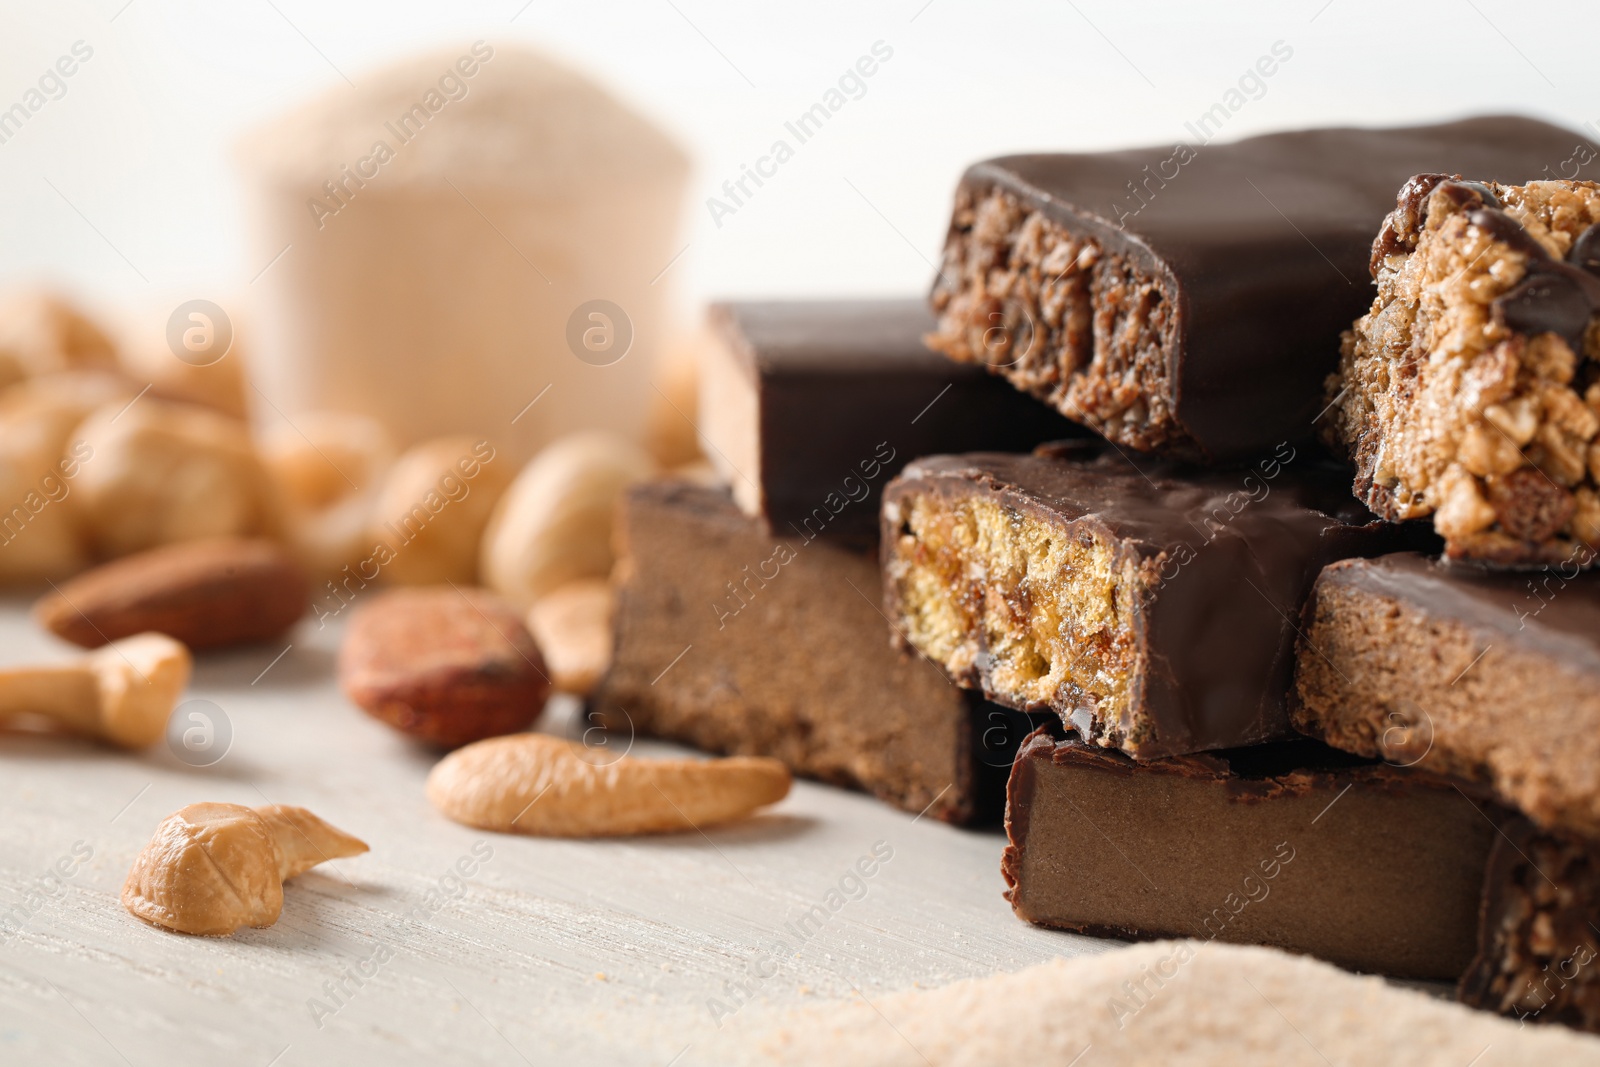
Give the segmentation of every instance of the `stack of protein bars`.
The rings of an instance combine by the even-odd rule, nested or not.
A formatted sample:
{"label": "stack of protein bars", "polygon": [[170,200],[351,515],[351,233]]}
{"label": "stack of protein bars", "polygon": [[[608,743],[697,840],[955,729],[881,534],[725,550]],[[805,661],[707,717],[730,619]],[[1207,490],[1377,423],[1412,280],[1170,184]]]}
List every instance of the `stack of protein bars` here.
{"label": "stack of protein bars", "polygon": [[1010,157],[973,166],[962,181],[930,310],[914,302],[729,304],[715,313],[720,342],[702,369],[702,429],[727,488],[668,483],[639,487],[626,502],[615,663],[594,704],[601,714],[714,751],[777,755],[802,774],[863,789],[901,807],[965,824],[996,813],[1008,769],[1005,878],[1014,910],[1030,922],[1119,937],[1183,936],[1273,945],[1389,976],[1458,981],[1465,1001],[1527,1018],[1600,1028],[1600,674],[1600,586],[1583,574],[1600,540],[1600,185],[1534,179],[1571,154],[1579,136],[1529,119],[1491,118],[1409,129],[1303,131],[1197,148],[1176,175],[1158,167],[1171,150]]}

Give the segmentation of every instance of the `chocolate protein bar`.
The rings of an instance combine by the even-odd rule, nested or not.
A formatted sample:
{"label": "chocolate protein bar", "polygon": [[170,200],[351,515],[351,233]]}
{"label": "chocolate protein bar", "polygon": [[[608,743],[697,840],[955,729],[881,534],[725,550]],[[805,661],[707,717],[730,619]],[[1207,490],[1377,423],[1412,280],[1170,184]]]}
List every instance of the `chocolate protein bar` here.
{"label": "chocolate protein bar", "polygon": [[774,756],[802,775],[865,791],[903,809],[962,824],[999,818],[1010,759],[1032,724],[1012,710],[990,705],[949,683],[935,666],[889,648],[887,624],[878,607],[880,592],[876,555],[819,538],[773,536],[735,507],[727,492],[674,481],[638,486],[627,494],[620,511],[621,560],[614,660],[590,708],[619,737],[631,728],[717,753]]}
{"label": "chocolate protein bar", "polygon": [[1470,565],[1442,563],[1410,552],[1342,562],[1329,566],[1317,580],[1307,610],[1297,661],[1294,725],[1303,732],[1344,750],[1488,784],[1506,803],[1544,826],[1600,836],[1600,575],[1555,567],[1539,574],[1498,573]]}
{"label": "chocolate protein bar", "polygon": [[1378,291],[1370,309],[1345,336],[1337,374],[1327,383],[1331,413],[1325,423],[1327,439],[1352,457],[1357,467],[1355,491],[1375,512],[1393,520],[1431,517],[1451,556],[1524,567],[1578,559],[1585,567],[1594,561],[1600,540],[1600,332],[1594,325],[1600,297],[1600,185],[1587,181],[1544,181],[1515,186],[1432,173],[1415,176],[1403,186],[1372,250],[1371,269]]}
{"label": "chocolate protein bar", "polygon": [[940,320],[931,344],[957,361],[981,364],[1123,446],[1214,461],[1265,454],[1277,441],[1307,438],[1323,405],[1322,383],[1336,362],[1340,335],[1371,301],[1366,274],[1371,242],[1402,181],[1422,171],[1458,172],[1512,183],[1532,179],[1584,139],[1575,133],[1531,119],[1498,117],[1398,129],[1322,129],[1260,136],[1229,144],[1096,153],[1011,156],[974,165],[960,183],[932,304]]}
{"label": "chocolate protein bar", "polygon": [[1226,473],[1185,470],[1169,464],[1140,464],[1084,445],[1027,454],[975,454],[915,460],[886,490],[882,514],[885,609],[899,645],[920,651],[960,683],[1018,710],[1053,710],[1085,740],[1145,759],[1251,744],[1291,736],[1287,711],[1298,613],[1319,571],[1332,559],[1389,551],[1407,532],[1376,519],[1348,495],[1344,471],[1329,471],[1287,446],[1252,470]]}
{"label": "chocolate protein bar", "polygon": [[934,321],[923,300],[903,299],[723,303],[710,312],[717,338],[701,363],[702,427],[712,458],[744,513],[761,518],[779,536],[822,536],[876,542],[878,501],[884,484],[916,455],[980,449],[1021,450],[1082,431],[1051,409],[974,367],[952,364],[923,345]]}
{"label": "chocolate protein bar", "polygon": [[1600,1032],[1600,851],[1593,843],[1568,834],[1541,832],[1529,820],[1510,819],[1492,849],[1485,878],[1478,952],[1459,985],[1458,996],[1464,1003],[1530,1022],[1557,1023],[1592,1032]]}
{"label": "chocolate protein bar", "polygon": [[1353,766],[1339,753],[1305,741],[1144,763],[1075,741],[1057,742],[1040,732],[1024,743],[1010,778],[1003,871],[1014,911],[1026,921],[1088,933],[1141,939],[1170,937],[1269,945],[1322,958],[1350,968],[1402,977],[1456,980],[1475,952],[1480,884],[1495,830],[1481,805],[1432,775],[1408,773],[1383,766]]}

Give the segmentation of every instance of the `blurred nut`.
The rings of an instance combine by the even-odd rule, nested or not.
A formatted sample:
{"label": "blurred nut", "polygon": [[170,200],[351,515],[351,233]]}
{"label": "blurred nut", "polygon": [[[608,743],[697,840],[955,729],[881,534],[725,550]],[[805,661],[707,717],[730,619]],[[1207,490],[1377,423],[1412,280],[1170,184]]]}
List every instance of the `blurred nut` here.
{"label": "blurred nut", "polygon": [[608,576],[614,561],[611,534],[616,502],[626,487],[650,477],[654,469],[651,460],[638,446],[618,436],[593,432],[571,435],[552,443],[523,469],[496,510],[484,539],[483,574],[485,583],[524,610],[561,585],[582,578]]}
{"label": "blurred nut", "polygon": [[14,293],[0,303],[0,384],[9,384],[34,375],[77,368],[116,369],[116,346],[102,329],[60,296],[42,292]]}
{"label": "blurred nut", "polygon": [[394,460],[395,447],[386,430],[375,420],[360,414],[328,411],[306,414],[263,435],[261,442],[262,459],[291,506],[314,512],[376,485]]}
{"label": "blurred nut", "polygon": [[159,545],[205,537],[242,536],[277,533],[280,523],[271,487],[244,424],[205,408],[145,398],[131,405],[109,404],[95,411],[75,433],[87,451],[77,480],[81,511],[94,544],[103,555],[118,556]]}
{"label": "blurred nut", "polygon": [[100,370],[43,374],[0,391],[0,583],[63,579],[90,564],[90,554],[73,488],[89,450],[71,434],[89,412],[104,403],[125,404],[135,393],[122,379]]}
{"label": "blurred nut", "polygon": [[645,431],[646,445],[657,465],[663,469],[677,467],[692,462],[703,457],[696,428],[699,386],[699,353],[705,345],[716,344],[703,329],[677,337],[663,355],[656,374],[657,386],[651,393]]}
{"label": "blurred nut", "polygon": [[147,370],[147,380],[152,382],[151,396],[206,406],[233,417],[243,419],[249,416],[243,360],[236,351],[230,351],[226,357],[210,364],[194,365],[175,358],[168,352],[156,352],[150,363],[138,362],[139,366]]}
{"label": "blurred nut", "polygon": [[374,510],[371,535],[394,553],[383,572],[392,580],[403,584],[470,583],[476,581],[479,548],[487,522],[513,473],[489,441],[467,437],[443,437],[424,442],[406,451],[388,471]]}
{"label": "blurred nut", "polygon": [[140,388],[117,372],[96,369],[55,372],[38,375],[0,391],[0,419],[27,418],[48,427],[57,441],[56,451],[64,451],[74,430],[92,413],[99,408],[113,403],[126,404],[138,394]]}
{"label": "blurred nut", "polygon": [[66,640],[90,649],[138,633],[157,632],[175,638],[194,651],[269,640],[285,632],[305,613],[309,599],[306,576],[283,548],[271,541],[224,538],[159,547],[106,563],[66,581],[35,604],[33,616],[40,625]]}
{"label": "blurred nut", "polygon": [[615,594],[609,582],[602,579],[584,579],[563,585],[538,600],[528,612],[528,626],[547,663],[554,688],[559,692],[587,696],[608,668],[612,657],[613,645],[612,622],[615,605]]}
{"label": "blurred nut", "polygon": [[384,477],[394,461],[395,447],[386,430],[374,420],[354,413],[322,412],[298,416],[293,425],[285,424],[265,434],[260,441],[262,460],[285,506],[289,539],[306,568],[318,575],[334,574],[375,547],[369,531]]}
{"label": "blurred nut", "polygon": [[351,622],[339,655],[338,679],[347,697],[374,717],[417,739],[446,748],[527,728],[541,712],[551,689],[539,650],[517,614],[500,599],[481,589],[441,586],[384,592],[362,606]]}
{"label": "blurred nut", "polygon": [[[246,358],[225,311],[208,301],[190,300],[174,311],[148,305],[127,322],[120,356],[123,367],[142,385],[150,385],[149,397],[202,405],[243,420],[249,416],[245,372]],[[184,341],[204,335],[206,344],[199,352]],[[207,323],[203,335],[189,328],[202,321]],[[182,330],[173,324],[181,320]]]}

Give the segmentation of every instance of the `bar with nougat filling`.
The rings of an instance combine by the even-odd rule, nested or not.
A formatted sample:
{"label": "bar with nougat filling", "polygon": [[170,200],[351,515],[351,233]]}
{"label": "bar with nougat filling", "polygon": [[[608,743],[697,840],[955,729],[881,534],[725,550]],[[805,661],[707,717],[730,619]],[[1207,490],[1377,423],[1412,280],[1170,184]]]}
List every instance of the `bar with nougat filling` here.
{"label": "bar with nougat filling", "polygon": [[929,343],[956,361],[980,364],[1125,447],[1211,461],[1255,457],[1281,440],[1309,437],[1324,401],[1322,381],[1335,367],[1340,334],[1370,301],[1365,274],[1372,239],[1401,182],[1422,171],[1457,171],[1509,182],[1531,180],[1583,139],[1573,132],[1524,118],[1499,117],[1398,129],[1322,129],[1272,134],[1219,145],[1163,147],[1101,153],[1014,156],[977,163],[961,178],[932,304],[940,321]]}
{"label": "bar with nougat filling", "polygon": [[1579,571],[1574,564],[1537,574],[1498,572],[1476,565],[1442,562],[1409,552],[1331,564],[1317,580],[1304,617],[1291,719],[1298,729],[1335,747],[1485,784],[1541,826],[1600,837],[1600,574]]}
{"label": "bar with nougat filling", "polygon": [[1465,971],[1477,945],[1479,891],[1499,812],[1481,798],[1470,798],[1442,778],[1359,761],[1313,742],[1299,741],[1145,763],[1074,741],[1058,742],[1040,732],[1027,739],[1011,772],[1007,813],[1008,844],[1002,863],[1012,909],[1026,921],[1092,934],[1137,938],[1186,937],[1270,946],[1310,954],[1350,968],[1409,978],[1455,980]]}
{"label": "bar with nougat filling", "polygon": [[879,606],[877,555],[820,535],[773,535],[735,506],[727,490],[672,481],[639,485],[626,494],[619,509],[619,596],[613,661],[589,707],[621,739],[639,733],[678,740],[715,753],[778,757],[798,774],[867,792],[907,811],[960,824],[998,819],[1011,757],[1032,726],[1025,715],[989,704],[948,682],[935,666],[892,650]]}
{"label": "bar with nougat filling", "polygon": [[882,541],[885,607],[897,642],[930,658],[962,686],[982,689],[992,701],[1025,711],[1053,710],[1086,740],[1146,759],[1268,741],[1291,735],[1287,706],[1298,613],[1321,567],[1335,559],[1387,551],[1408,532],[1377,520],[1347,494],[1344,471],[1331,471],[1287,446],[1249,471],[1205,472],[1131,460],[1081,443],[1024,454],[981,453],[918,459],[884,490]]}
{"label": "bar with nougat filling", "polygon": [[1357,466],[1355,491],[1376,513],[1395,520],[1431,517],[1449,556],[1525,568],[1579,557],[1585,567],[1595,560],[1600,534],[1600,274],[1600,185],[1586,181],[1540,181],[1516,186],[1429,172],[1406,182],[1372,249],[1370,270],[1378,289],[1370,309],[1344,337],[1339,367],[1326,386],[1332,410],[1324,426],[1328,441],[1349,454]]}

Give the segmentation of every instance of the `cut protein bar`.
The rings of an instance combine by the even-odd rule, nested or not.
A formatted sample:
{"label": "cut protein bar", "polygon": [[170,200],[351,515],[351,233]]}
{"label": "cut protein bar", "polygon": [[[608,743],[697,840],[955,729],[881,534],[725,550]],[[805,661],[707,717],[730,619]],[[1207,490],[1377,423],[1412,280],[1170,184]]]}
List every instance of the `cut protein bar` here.
{"label": "cut protein bar", "polygon": [[1370,302],[1366,274],[1371,242],[1401,183],[1418,172],[1461,172],[1508,182],[1526,181],[1571,152],[1580,135],[1527,118],[1495,117],[1411,128],[1306,130],[1255,137],[1230,144],[1168,147],[1102,153],[1013,156],[975,164],[960,181],[940,273],[930,299],[940,321],[930,343],[954,360],[981,364],[1124,447],[1213,462],[1255,456],[1283,440],[1307,439],[1324,404],[1321,385],[1337,360],[1339,336]]}
{"label": "cut protein bar", "polygon": [[1371,308],[1344,337],[1339,369],[1326,386],[1333,409],[1325,425],[1329,442],[1347,452],[1357,465],[1355,491],[1375,512],[1393,520],[1431,517],[1452,558],[1526,567],[1572,560],[1589,567],[1600,545],[1600,335],[1595,319],[1600,294],[1600,185],[1584,181],[1545,181],[1516,186],[1424,173],[1407,181],[1372,250],[1371,269],[1378,291]]}

